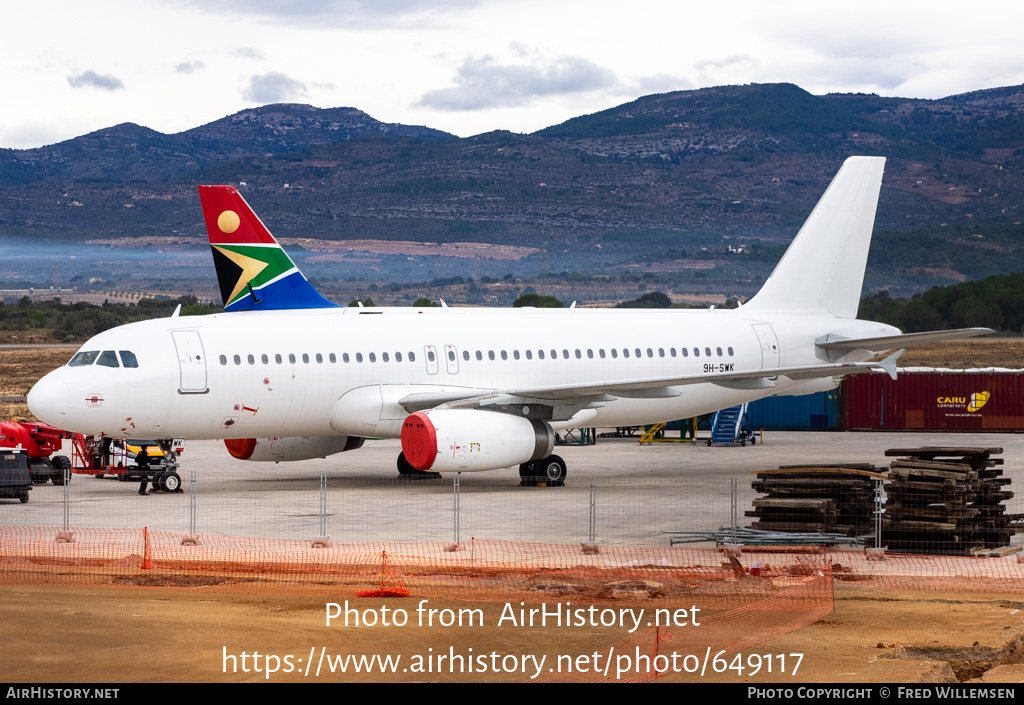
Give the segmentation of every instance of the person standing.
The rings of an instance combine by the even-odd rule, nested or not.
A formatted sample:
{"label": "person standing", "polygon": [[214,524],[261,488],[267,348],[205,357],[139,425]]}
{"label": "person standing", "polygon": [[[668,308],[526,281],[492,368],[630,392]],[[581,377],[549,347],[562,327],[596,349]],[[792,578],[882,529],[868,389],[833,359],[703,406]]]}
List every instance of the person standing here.
{"label": "person standing", "polygon": [[141,480],[139,490],[139,495],[147,495],[150,493],[147,491],[150,460],[147,447],[143,445],[140,449],[136,456],[136,462],[138,466]]}

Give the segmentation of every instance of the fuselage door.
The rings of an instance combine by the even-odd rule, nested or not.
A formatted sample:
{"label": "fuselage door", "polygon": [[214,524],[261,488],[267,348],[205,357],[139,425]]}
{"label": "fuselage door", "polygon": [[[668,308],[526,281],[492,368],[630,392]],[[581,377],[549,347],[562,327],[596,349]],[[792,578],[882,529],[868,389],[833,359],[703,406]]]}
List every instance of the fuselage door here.
{"label": "fuselage door", "polygon": [[776,368],[780,366],[780,351],[777,337],[773,329],[770,324],[753,324],[752,327],[757,335],[761,347],[762,357],[762,369]]}
{"label": "fuselage door", "polygon": [[457,351],[454,345],[444,345],[444,352],[447,369],[448,374],[457,374],[459,370]]}
{"label": "fuselage door", "polygon": [[439,365],[437,351],[436,347],[432,345],[426,345],[424,348],[425,360],[428,374],[434,375],[438,373]]}
{"label": "fuselage door", "polygon": [[186,394],[199,394],[208,392],[206,358],[201,339],[197,331],[180,330],[172,331],[180,372],[180,380],[179,393]]}

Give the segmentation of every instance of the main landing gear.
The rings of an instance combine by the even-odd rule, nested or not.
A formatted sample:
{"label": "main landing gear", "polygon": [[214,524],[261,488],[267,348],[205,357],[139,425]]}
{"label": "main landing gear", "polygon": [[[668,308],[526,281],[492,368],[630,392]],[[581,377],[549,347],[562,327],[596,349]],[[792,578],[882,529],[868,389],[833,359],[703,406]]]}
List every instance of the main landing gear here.
{"label": "main landing gear", "polygon": [[521,479],[521,486],[537,486],[560,487],[564,485],[567,472],[566,462],[559,455],[552,455],[542,459],[521,464],[518,469]]}

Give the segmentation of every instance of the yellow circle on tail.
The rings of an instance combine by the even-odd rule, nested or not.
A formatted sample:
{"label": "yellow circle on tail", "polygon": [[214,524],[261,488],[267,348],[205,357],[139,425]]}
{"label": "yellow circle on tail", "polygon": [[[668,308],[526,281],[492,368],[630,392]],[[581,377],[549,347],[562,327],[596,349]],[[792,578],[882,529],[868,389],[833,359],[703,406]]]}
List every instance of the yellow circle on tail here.
{"label": "yellow circle on tail", "polygon": [[217,222],[220,230],[226,234],[230,234],[236,231],[240,224],[240,220],[238,214],[231,210],[225,210],[220,215]]}

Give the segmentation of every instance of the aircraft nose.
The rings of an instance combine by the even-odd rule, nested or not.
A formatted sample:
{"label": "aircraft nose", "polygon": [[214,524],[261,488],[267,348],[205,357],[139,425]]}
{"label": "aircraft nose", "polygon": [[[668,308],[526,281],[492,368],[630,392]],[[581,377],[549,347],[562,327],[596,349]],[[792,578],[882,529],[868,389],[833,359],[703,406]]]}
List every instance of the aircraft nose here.
{"label": "aircraft nose", "polygon": [[69,403],[69,388],[66,382],[55,372],[51,372],[38,381],[31,389],[27,397],[27,403],[31,412],[38,418],[46,423],[63,429],[68,421]]}

